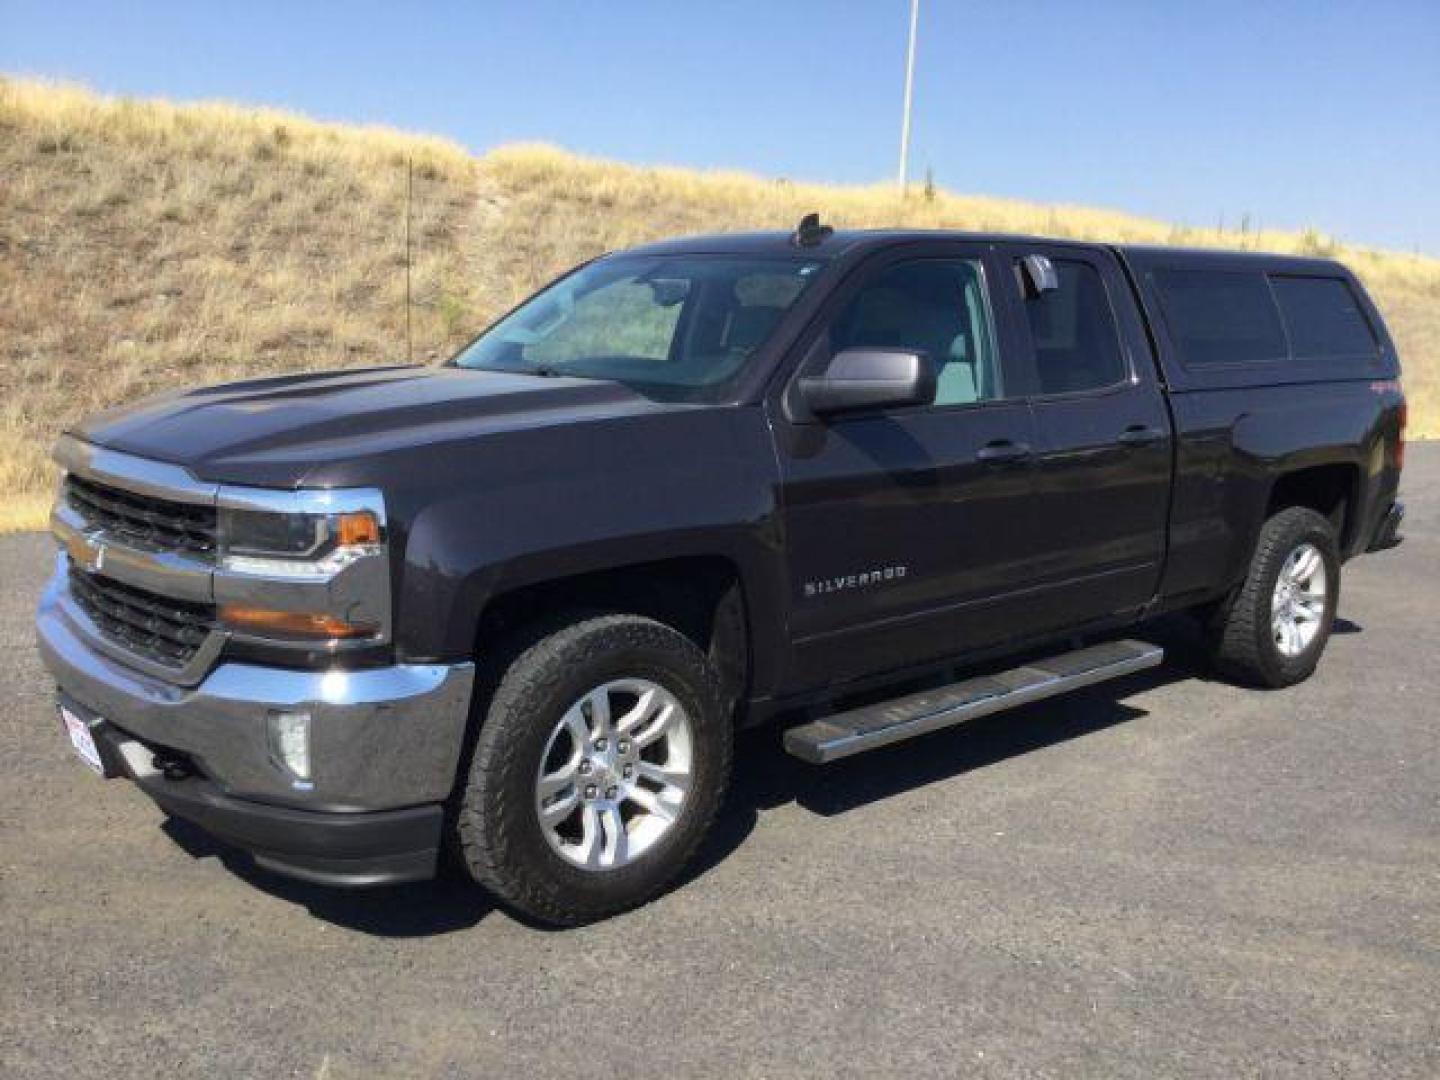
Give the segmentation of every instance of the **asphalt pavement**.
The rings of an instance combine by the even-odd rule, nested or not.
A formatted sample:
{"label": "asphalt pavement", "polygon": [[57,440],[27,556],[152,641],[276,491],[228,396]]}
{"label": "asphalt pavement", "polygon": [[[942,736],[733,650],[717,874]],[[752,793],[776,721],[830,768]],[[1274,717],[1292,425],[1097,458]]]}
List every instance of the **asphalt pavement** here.
{"label": "asphalt pavement", "polygon": [[54,715],[52,690],[32,645],[31,614],[52,556],[46,536],[0,538],[0,1076],[11,1077],[620,1077],[635,1076],[1355,1077],[1440,1076],[1440,444],[1411,446],[1404,545],[1346,566],[1338,630],[1316,678],[1287,692],[1242,691],[1207,677],[1188,623],[1174,619],[1150,628],[1171,654],[1164,668],[824,768],[788,759],[772,729],[742,739],[734,794],[698,871],[676,892],[633,914],[576,931],[538,931],[493,908],[481,892],[452,881],[349,894],[274,878],[163,815],[128,783],[99,781],[74,759]]}

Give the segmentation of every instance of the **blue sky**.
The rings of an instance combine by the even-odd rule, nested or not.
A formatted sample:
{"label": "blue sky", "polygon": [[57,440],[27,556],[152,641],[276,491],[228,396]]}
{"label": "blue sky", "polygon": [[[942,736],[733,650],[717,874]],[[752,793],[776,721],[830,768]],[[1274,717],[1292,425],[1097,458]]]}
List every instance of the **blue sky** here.
{"label": "blue sky", "polygon": [[[506,141],[539,140],[634,162],[734,168],[799,179],[864,182],[892,177],[896,163],[908,0],[801,0],[405,3],[267,2],[112,3],[0,0],[0,71],[77,80],[107,92],[276,104],[326,118],[385,123],[446,134],[479,151]],[[1440,0],[1350,2],[1241,0],[1103,2],[922,0],[911,171],[954,190],[1114,207],[1202,227],[1249,218],[1267,227],[1316,227],[1360,244],[1440,252]]]}

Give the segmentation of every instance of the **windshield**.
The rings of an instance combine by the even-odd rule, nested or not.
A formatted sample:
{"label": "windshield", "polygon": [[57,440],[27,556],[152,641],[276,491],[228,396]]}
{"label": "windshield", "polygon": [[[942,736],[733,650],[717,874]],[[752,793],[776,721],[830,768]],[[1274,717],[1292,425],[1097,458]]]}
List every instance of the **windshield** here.
{"label": "windshield", "polygon": [[574,376],[618,381],[666,396],[686,396],[686,392],[719,384],[734,376],[768,336],[822,264],[802,259],[708,256],[617,256],[592,263],[541,292],[488,330],[457,355],[453,363],[468,369]]}

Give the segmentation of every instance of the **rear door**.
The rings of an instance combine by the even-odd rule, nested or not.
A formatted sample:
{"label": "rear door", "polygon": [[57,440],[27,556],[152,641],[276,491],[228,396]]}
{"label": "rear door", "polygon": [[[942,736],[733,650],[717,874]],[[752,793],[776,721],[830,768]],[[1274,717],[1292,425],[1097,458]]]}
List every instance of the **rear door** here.
{"label": "rear door", "polygon": [[1035,554],[1029,453],[1036,438],[1030,409],[1010,360],[1018,351],[1014,320],[1001,318],[992,299],[994,277],[1006,271],[989,244],[931,240],[874,256],[852,274],[796,345],[805,359],[795,374],[821,372],[835,353],[849,346],[891,346],[925,352],[937,367],[938,396],[935,405],[807,419],[797,417],[784,392],[771,404],[783,489],[786,558],[788,562],[795,690],[902,668],[995,642],[1027,628],[1016,624],[1036,616],[1024,604],[1010,605],[1002,598],[1029,583]]}
{"label": "rear door", "polygon": [[[1062,628],[1140,608],[1156,593],[1164,560],[1173,456],[1172,426],[1140,313],[1117,259],[1108,250],[1044,244],[1006,244],[1004,287],[1010,289],[1029,370],[1026,377],[1037,430],[1033,475],[1034,501],[1031,512],[1043,552],[1034,566],[1035,584],[1051,599],[1045,616],[1051,628]],[[1055,288],[1041,292],[1024,272],[1021,260],[1032,254],[1047,258],[1055,270]]]}

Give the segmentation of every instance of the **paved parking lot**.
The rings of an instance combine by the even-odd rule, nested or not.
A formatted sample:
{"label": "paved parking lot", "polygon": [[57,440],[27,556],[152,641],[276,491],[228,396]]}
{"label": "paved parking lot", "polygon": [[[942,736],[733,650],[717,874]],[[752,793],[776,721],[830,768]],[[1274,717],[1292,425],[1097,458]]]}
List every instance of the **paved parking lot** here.
{"label": "paved parking lot", "polygon": [[31,644],[30,616],[51,551],[41,535],[0,539],[0,923],[0,1075],[26,1078],[98,1076],[514,1077],[975,1075],[982,1076],[1440,1076],[1440,446],[1411,447],[1406,544],[1347,566],[1339,632],[1317,679],[1289,692],[1244,692],[1204,678],[1185,622],[1155,627],[1173,659],[1157,671],[820,770],[785,758],[773,731],[745,737],[734,796],[701,870],[677,892],[638,912],[582,931],[548,932],[526,927],[453,882],[347,894],[288,882],[252,869],[188,828],[172,825],[131,786],[97,781],[73,760],[52,713],[51,690]]}

